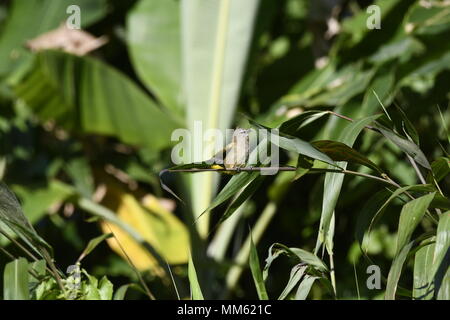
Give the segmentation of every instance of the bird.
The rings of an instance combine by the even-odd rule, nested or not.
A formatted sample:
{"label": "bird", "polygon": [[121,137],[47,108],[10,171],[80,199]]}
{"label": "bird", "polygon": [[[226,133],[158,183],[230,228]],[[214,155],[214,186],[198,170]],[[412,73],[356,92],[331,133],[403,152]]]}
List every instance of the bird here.
{"label": "bird", "polygon": [[[235,174],[239,172],[238,168],[241,168],[245,166],[247,162],[249,154],[249,131],[251,130],[240,128],[236,128],[233,133],[231,141],[226,147],[215,154],[209,161],[213,163],[212,168],[215,169],[233,169],[233,171],[225,171],[222,173],[231,174]],[[225,159],[223,156],[225,153]]]}

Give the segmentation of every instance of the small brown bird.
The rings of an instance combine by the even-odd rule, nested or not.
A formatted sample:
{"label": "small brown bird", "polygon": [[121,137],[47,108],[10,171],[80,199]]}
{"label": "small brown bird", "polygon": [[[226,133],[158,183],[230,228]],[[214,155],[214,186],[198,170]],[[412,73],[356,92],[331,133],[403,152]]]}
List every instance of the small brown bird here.
{"label": "small brown bird", "polygon": [[[223,149],[216,153],[216,154],[212,159],[217,166],[213,166],[213,168],[221,168],[232,169],[241,168],[245,166],[248,159],[249,153],[249,130],[238,128],[235,129],[232,137],[232,141]],[[234,171],[230,172],[226,170],[224,173],[233,174],[237,173]],[[225,158],[223,161],[223,155],[225,152]]]}

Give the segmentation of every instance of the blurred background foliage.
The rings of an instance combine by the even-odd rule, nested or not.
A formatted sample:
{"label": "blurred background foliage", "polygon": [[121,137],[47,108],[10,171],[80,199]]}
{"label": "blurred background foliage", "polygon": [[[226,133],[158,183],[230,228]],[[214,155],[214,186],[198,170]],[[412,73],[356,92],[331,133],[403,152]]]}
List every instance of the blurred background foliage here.
{"label": "blurred background foliage", "polygon": [[[416,129],[420,147],[430,162],[440,157],[448,157],[449,137],[445,127],[450,125],[450,5],[449,1],[353,0],[250,0],[246,1],[158,0],[123,1],[115,0],[8,0],[0,2],[0,177],[17,194],[25,213],[40,235],[53,246],[57,263],[63,267],[73,264],[89,240],[103,233],[113,232],[117,238],[110,238],[83,261],[83,267],[96,277],[107,275],[115,287],[139,280],[128,260],[140,271],[156,298],[176,298],[167,265],[171,266],[181,297],[189,296],[187,265],[190,245],[203,293],[208,298],[257,298],[248,268],[229,275],[250,229],[264,214],[267,218],[256,242],[260,259],[265,259],[270,245],[279,243],[313,252],[321,214],[324,176],[307,175],[293,182],[293,174],[285,173],[264,180],[256,193],[241,206],[234,217],[216,229],[224,205],[214,209],[210,218],[193,222],[208,206],[213,196],[228,180],[211,174],[187,177],[180,174],[166,175],[167,183],[189,200],[186,207],[174,201],[159,186],[159,171],[171,165],[171,132],[177,128],[192,128],[193,120],[203,120],[206,127],[228,128],[246,124],[242,113],[272,128],[307,110],[329,110],[356,119],[383,112],[374,91],[394,119],[403,117],[394,104],[399,105]],[[373,195],[383,188],[376,182],[358,177],[346,177],[335,211],[336,221],[334,251],[338,298],[357,298],[356,272],[361,298],[381,298],[383,290],[367,290],[365,283],[368,262],[362,255],[355,237],[356,222]],[[81,6],[81,27],[96,37],[107,36],[108,43],[84,57],[56,50],[33,52],[25,45],[28,41],[57,28],[68,16],[66,9],[71,3]],[[399,182],[406,185],[419,183],[416,173],[400,149],[372,132],[364,132],[353,146]],[[402,202],[395,200],[373,232],[368,253],[386,275],[394,256],[398,215]],[[323,118],[292,133],[306,141],[323,139],[336,140],[348,122],[335,117]],[[290,261],[279,260],[272,266],[267,285],[269,292],[280,293],[289,279]],[[381,29],[369,29],[367,7],[374,3],[380,7]],[[313,286],[310,299],[331,298],[330,293],[322,286]],[[447,175],[440,184],[444,194],[448,194],[450,181]],[[135,299],[144,297],[140,291],[130,291],[127,297]],[[284,164],[296,159],[291,154],[282,154]],[[365,172],[369,170],[349,164],[349,168]],[[11,246],[5,238],[0,237],[1,246]],[[9,260],[0,256],[0,266]]]}

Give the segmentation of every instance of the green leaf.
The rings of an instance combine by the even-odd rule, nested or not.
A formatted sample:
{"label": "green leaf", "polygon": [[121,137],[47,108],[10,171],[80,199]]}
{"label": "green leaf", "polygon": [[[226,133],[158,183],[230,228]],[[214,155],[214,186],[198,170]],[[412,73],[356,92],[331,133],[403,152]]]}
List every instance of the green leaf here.
{"label": "green leaf", "polygon": [[418,134],[414,126],[407,116],[405,112],[396,103],[395,105],[402,119],[401,128],[406,135],[417,145],[419,145],[420,139]]}
{"label": "green leaf", "polygon": [[172,131],[179,126],[171,118],[158,108],[155,104],[142,90],[123,74],[100,61],[89,57],[77,57],[60,52],[52,51],[46,51],[39,54],[33,69],[15,88],[16,94],[26,102],[42,120],[55,119],[61,125],[68,129],[73,129],[86,133],[91,133],[114,136],[126,143],[141,146],[146,146],[156,150],[169,146],[171,142],[170,138]]}
{"label": "green leaf", "polygon": [[264,176],[258,176],[257,178],[249,182],[248,185],[243,188],[232,201],[228,206],[219,221],[219,224],[223,222],[231,216],[240,206],[256,192],[264,179]]}
{"label": "green leaf", "polygon": [[303,155],[329,164],[336,167],[336,163],[327,155],[319,150],[309,143],[298,138],[292,137],[287,137],[271,133],[270,135],[271,139],[271,142],[283,149]]}
{"label": "green leaf", "polygon": [[281,134],[278,129],[273,129],[265,126],[251,119],[248,119],[251,124],[256,128],[263,129],[267,131],[266,133],[269,137],[270,142],[283,149],[309,157],[329,164],[333,166],[336,166],[332,159],[325,154],[321,152],[309,143],[298,138],[284,134]]}
{"label": "green leaf", "polygon": [[399,279],[402,271],[402,269],[407,257],[415,242],[416,241],[412,241],[406,245],[402,247],[401,251],[397,254],[391,266],[388,276],[385,294],[385,300],[395,300],[395,296],[398,284]]}
{"label": "green leaf", "polygon": [[443,179],[448,175],[450,174],[450,158],[441,157],[433,161],[431,165],[432,171],[427,178],[427,182],[429,183],[433,183],[433,176],[436,181],[436,183],[440,182]]}
{"label": "green leaf", "polygon": [[395,85],[395,75],[393,71],[379,70],[377,74],[372,82],[366,91],[361,109],[363,111],[360,113],[365,115],[374,113],[378,110],[379,106],[379,102],[377,98],[374,94],[374,91],[383,104],[386,104],[390,99],[393,93],[393,88]]}
{"label": "green leaf", "polygon": [[334,161],[343,161],[360,164],[376,171],[379,173],[382,173],[382,171],[377,165],[360,153],[354,149],[343,143],[337,141],[325,140],[320,140],[312,143],[317,149],[326,154]]}
{"label": "green leaf", "polygon": [[307,274],[306,274],[300,283],[295,296],[295,300],[306,300],[307,297],[314,283],[320,277],[311,276]]}
{"label": "green leaf", "polygon": [[328,268],[324,262],[314,254],[308,251],[298,248],[290,248],[291,252],[295,254],[299,259],[301,261],[311,266],[313,266],[319,270],[324,272],[328,271]]}
{"label": "green leaf", "polygon": [[411,55],[416,54],[416,55],[425,51],[425,46],[421,42],[416,39],[412,37],[401,37],[397,40],[393,41],[381,46],[379,50],[369,58],[369,61],[375,64],[381,64],[385,63],[394,59],[399,59],[403,61],[410,58]]}
{"label": "green leaf", "polygon": [[447,264],[447,269],[443,270],[443,274],[440,278],[442,282],[440,283],[439,284],[439,291],[438,291],[436,299],[439,300],[443,300],[447,301],[450,300],[450,266],[449,268]]}
{"label": "green leaf", "polygon": [[47,184],[39,185],[12,185],[13,189],[22,201],[22,208],[27,217],[32,224],[39,221],[48,211],[53,206],[62,202],[74,194],[74,190],[66,185],[56,180],[50,180]]}
{"label": "green leaf", "polygon": [[266,262],[265,266],[263,270],[263,279],[266,280],[268,276],[268,272],[271,265],[275,259],[277,259],[280,255],[284,254],[291,258],[293,258],[299,263],[305,263],[308,265],[313,267],[319,271],[325,272],[328,271],[328,268],[324,262],[314,254],[302,249],[298,248],[289,248],[282,244],[278,243],[274,243],[269,249],[268,253],[268,257],[266,258]]}
{"label": "green leaf", "polygon": [[115,293],[114,292],[113,300],[124,300],[125,298],[126,293],[128,289],[131,285],[132,284],[125,284],[127,285],[123,285],[117,289]]}
{"label": "green leaf", "polygon": [[297,180],[309,172],[312,167],[313,167],[314,163],[313,159],[310,158],[299,154],[297,162],[296,171],[294,178],[294,180]]}
{"label": "green leaf", "polygon": [[310,111],[305,111],[298,115],[284,122],[280,125],[279,129],[281,133],[291,135],[295,135],[299,129],[319,119],[325,115],[330,113],[326,111],[314,110],[308,110]]}
{"label": "green leaf", "polygon": [[113,294],[113,284],[108,280],[106,276],[103,276],[99,282],[98,287],[100,298],[102,300],[112,300]]}
{"label": "green leaf", "polygon": [[[192,133],[197,122],[201,121],[203,130],[214,129],[224,130],[230,128],[233,120],[244,76],[247,69],[247,59],[250,49],[260,0],[232,0],[222,1],[194,0],[181,2],[181,39],[182,47],[183,91],[186,103],[186,126]],[[189,176],[192,210],[196,218],[205,211],[214,196],[218,181],[217,176],[208,172]],[[205,217],[197,226],[201,235],[206,236],[209,224],[209,219]],[[217,141],[211,141],[210,145],[203,146],[205,151]],[[200,159],[193,159],[189,162],[197,161]]]}
{"label": "green leaf", "polygon": [[209,211],[213,209],[226,201],[232,197],[242,189],[249,185],[249,184],[260,176],[260,172],[241,172],[240,174],[234,175],[220,192],[214,199],[206,210],[204,210],[204,213]]}
{"label": "green leaf", "polygon": [[188,269],[188,275],[191,292],[191,296],[193,300],[204,300],[204,299],[201,288],[198,281],[196,270],[194,264],[192,260],[192,256],[190,254],[189,258]]}
{"label": "green leaf", "polygon": [[6,264],[4,271],[4,285],[3,294],[5,300],[28,300],[29,298],[28,279],[29,281],[28,268],[28,261],[24,258],[20,258]]}
{"label": "green leaf", "polygon": [[409,242],[413,232],[418,225],[421,221],[425,213],[434,197],[435,193],[431,193],[411,201],[404,205],[400,214],[397,243],[396,255],[398,255],[406,244]]}
{"label": "green leaf", "polygon": [[370,237],[371,226],[379,213],[385,209],[386,200],[389,198],[390,194],[389,190],[381,190],[371,197],[367,201],[364,206],[359,213],[357,217],[356,227],[355,232],[355,237],[364,253],[364,237],[367,231]]}
{"label": "green leaf", "polygon": [[[11,231],[23,240],[31,248],[42,257],[47,260],[52,255],[52,247],[40,237],[24,214],[16,197],[3,182],[0,182],[0,229],[3,233],[12,234],[8,231]],[[8,229],[4,230],[1,228],[5,225]]]}
{"label": "green leaf", "polygon": [[304,274],[305,271],[307,267],[307,265],[303,264],[299,264],[295,266],[294,266],[291,271],[290,276],[288,283],[280,295],[278,299],[279,300],[284,300],[293,289],[298,283]]}
{"label": "green leaf", "polygon": [[268,297],[266,289],[264,282],[262,273],[260,268],[260,264],[257,251],[252,238],[251,239],[250,249],[249,262],[250,268],[258,295],[259,299],[262,300],[268,300]]}
{"label": "green leaf", "polygon": [[[319,233],[316,244],[315,253],[317,253],[322,243],[326,242],[327,250],[332,251],[333,244],[330,236],[333,232],[330,227],[336,204],[340,194],[344,178],[344,174],[334,173],[327,173],[325,176],[323,197],[321,218],[320,222]],[[364,128],[380,116],[373,116],[367,117],[349,124],[342,132],[337,140],[344,143],[348,146],[352,146],[360,133]],[[347,163],[343,162],[338,162],[337,165],[344,169],[347,167]]]}
{"label": "green leaf", "polygon": [[343,105],[350,101],[352,98],[365,91],[367,87],[374,75],[375,70],[364,70],[361,68],[361,64],[357,63],[349,66],[337,72],[335,76],[331,80],[320,94],[314,96],[304,103],[309,107],[313,107],[326,105],[328,106]]}
{"label": "green leaf", "polygon": [[435,247],[435,243],[429,243],[418,250],[415,255],[414,268],[413,296],[414,299],[423,300],[428,300],[433,298],[434,292],[434,288],[431,282],[430,271],[433,265],[433,255]]}
{"label": "green leaf", "polygon": [[[371,233],[373,227],[376,223],[382,216],[384,212],[387,207],[391,202],[402,194],[410,191],[427,192],[431,192],[435,189],[430,185],[421,185],[411,185],[396,189],[392,194],[385,194],[385,192],[380,193],[370,200],[364,208],[361,217],[358,221],[357,226],[357,237],[362,247],[368,247],[369,245]],[[368,240],[365,246],[363,240],[364,238],[364,233],[367,228]]]}
{"label": "green leaf", "polygon": [[6,23],[2,30],[0,37],[0,77],[1,77],[13,70],[32,57],[31,53],[25,48],[26,41],[30,40],[41,34],[56,28],[70,16],[65,12],[70,5],[78,5],[81,9],[81,26],[85,28],[102,18],[107,12],[106,0],[60,0],[56,2],[52,0],[30,0],[24,1],[11,1],[11,6]]}
{"label": "green leaf", "polygon": [[181,86],[181,52],[180,17],[179,13],[180,7],[180,3],[176,1],[157,0],[149,1],[138,1],[136,6],[128,13],[127,20],[127,41],[133,65],[138,75],[150,91],[168,108],[174,111],[179,115],[182,115]]}
{"label": "green leaf", "polygon": [[87,277],[88,281],[83,281],[81,287],[82,296],[84,300],[102,300],[101,295],[99,289],[99,282],[97,278],[87,273],[86,270],[82,269],[83,274]]}
{"label": "green leaf", "polygon": [[89,254],[103,241],[114,236],[113,235],[112,233],[108,233],[99,236],[95,238],[90,240],[88,244],[78,259],[77,262],[79,262],[83,259]]}
{"label": "green leaf", "polygon": [[65,166],[65,171],[70,177],[73,182],[74,187],[85,197],[91,197],[94,192],[94,181],[91,169],[87,157],[80,157],[69,160]]}
{"label": "green leaf", "polygon": [[450,251],[450,211],[441,214],[440,217],[436,235],[436,239],[435,248],[433,256],[432,267],[430,273],[430,279],[434,278],[440,269],[445,271],[449,266],[448,256]]}
{"label": "green leaf", "polygon": [[431,34],[435,34],[446,31],[450,28],[450,9],[447,4],[437,1],[439,2],[432,3],[428,6],[424,6],[419,3],[415,4],[408,13],[406,23],[407,21],[407,28],[408,32],[424,35]]}
{"label": "green leaf", "polygon": [[410,156],[419,164],[425,168],[431,170],[431,167],[427,159],[424,154],[417,145],[413,142],[406,139],[395,133],[395,132],[379,123],[376,123],[375,126],[381,133],[384,137],[393,143],[398,147],[404,152]]}

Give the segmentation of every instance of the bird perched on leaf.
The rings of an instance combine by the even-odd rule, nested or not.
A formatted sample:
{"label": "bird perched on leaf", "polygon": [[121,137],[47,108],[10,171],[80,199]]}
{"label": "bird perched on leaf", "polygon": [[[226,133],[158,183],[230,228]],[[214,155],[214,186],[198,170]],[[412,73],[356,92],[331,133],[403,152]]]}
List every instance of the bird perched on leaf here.
{"label": "bird perched on leaf", "polygon": [[[246,129],[238,128],[234,130],[231,142],[223,149],[216,153],[209,161],[214,164],[210,167],[213,169],[234,169],[241,168],[245,166],[247,162],[249,154],[249,134],[250,130]],[[239,170],[235,171],[223,171],[223,173],[230,174],[235,174],[239,172]],[[223,156],[225,153],[225,157]]]}

